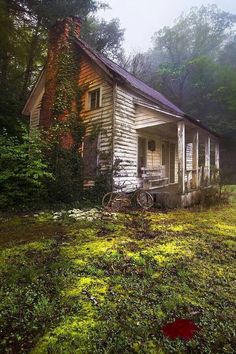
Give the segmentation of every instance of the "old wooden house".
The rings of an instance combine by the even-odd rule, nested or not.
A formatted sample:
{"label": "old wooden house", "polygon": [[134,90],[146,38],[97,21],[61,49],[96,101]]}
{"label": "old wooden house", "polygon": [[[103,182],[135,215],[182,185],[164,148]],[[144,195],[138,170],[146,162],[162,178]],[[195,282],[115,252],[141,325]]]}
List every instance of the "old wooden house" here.
{"label": "old wooden house", "polygon": [[[87,87],[83,95],[83,106],[81,115],[86,125],[86,134],[82,153],[87,166],[85,178],[85,186],[93,185],[97,167],[103,170],[119,161],[119,168],[114,170],[113,183],[114,187],[124,182],[129,189],[141,186],[160,197],[165,196],[167,205],[172,206],[180,205],[186,206],[198,201],[202,189],[207,188],[216,183],[219,169],[219,146],[218,137],[199,121],[186,114],[162,95],[104,56],[91,49],[79,36],[80,27],[77,22],[77,32],[73,39],[76,50],[80,53],[79,78],[79,84]],[[30,116],[30,129],[34,129],[40,126],[46,126],[42,109],[42,98],[50,100],[50,92],[48,88],[53,81],[56,86],[56,70],[53,78],[47,79],[47,67],[42,72],[23,110],[23,114]],[[47,66],[56,66],[56,51],[60,50],[62,38],[65,42],[69,24],[75,19],[60,20],[60,27],[57,23],[57,35],[53,37],[54,42],[49,49],[48,61]],[[94,145],[86,143],[94,125],[99,126],[99,133]],[[105,155],[111,157],[105,159]]]}

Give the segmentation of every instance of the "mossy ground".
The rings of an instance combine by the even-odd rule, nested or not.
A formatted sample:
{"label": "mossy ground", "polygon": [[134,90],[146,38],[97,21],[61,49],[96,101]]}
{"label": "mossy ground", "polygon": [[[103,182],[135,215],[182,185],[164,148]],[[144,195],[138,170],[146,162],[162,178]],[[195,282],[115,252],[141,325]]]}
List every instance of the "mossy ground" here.
{"label": "mossy ground", "polygon": [[[54,222],[50,214],[24,217],[1,217],[1,251],[0,262],[1,284],[0,320],[1,330],[1,353],[127,353],[233,353],[236,347],[235,332],[236,313],[235,308],[235,294],[236,278],[235,274],[236,228],[236,202],[234,198],[230,205],[203,210],[178,210],[165,213],[157,212],[134,212],[119,215],[114,220],[108,217],[95,221],[75,221],[65,219]],[[161,330],[162,326],[177,318],[191,319],[201,328],[191,341],[173,340],[166,339]]]}

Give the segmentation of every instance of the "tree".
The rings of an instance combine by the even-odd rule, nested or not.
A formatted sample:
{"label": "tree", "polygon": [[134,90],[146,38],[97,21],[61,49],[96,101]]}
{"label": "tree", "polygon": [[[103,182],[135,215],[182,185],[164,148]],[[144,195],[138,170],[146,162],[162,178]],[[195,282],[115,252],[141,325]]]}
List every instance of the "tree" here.
{"label": "tree", "polygon": [[[220,10],[214,5],[210,5],[199,8],[192,8],[190,12],[179,17],[173,27],[165,27],[153,36],[153,47],[147,52],[135,56],[129,61],[136,75],[154,88],[160,91],[168,98],[190,115],[199,119],[221,135],[224,139],[222,145],[223,160],[227,161],[224,167],[224,171],[228,171],[232,182],[235,174],[230,165],[235,157],[236,113],[236,34],[235,30],[236,16]],[[139,67],[143,70],[134,70]],[[140,63],[137,58],[142,58]]]}
{"label": "tree", "polygon": [[121,45],[124,38],[124,29],[120,29],[120,24],[118,19],[113,19],[107,23],[105,20],[98,20],[93,16],[89,16],[84,22],[82,27],[81,36],[88,44],[96,50],[104,54],[114,60],[118,60],[122,53],[122,49]]}
{"label": "tree", "polygon": [[85,27],[82,32],[83,37],[96,49],[114,58],[118,55],[123,37],[123,30],[120,28],[118,20],[113,20],[109,22],[99,21],[93,16],[98,9],[108,7],[105,3],[94,0],[4,0],[0,0],[0,24],[1,28],[0,35],[0,133],[5,129],[12,135],[20,134],[21,130],[17,120],[21,115],[21,109],[31,88],[44,64],[46,59],[47,47],[47,38],[48,28],[59,18],[75,15],[80,17]]}
{"label": "tree", "polygon": [[218,49],[222,47],[224,41],[228,39],[231,30],[236,22],[236,15],[220,10],[216,5],[209,5],[198,8],[192,8],[187,15],[182,14],[177,20],[175,25],[172,28],[166,27],[154,34],[153,40],[154,44],[154,49],[157,49],[162,62],[170,62],[174,64],[181,64],[198,56],[202,56],[207,55],[213,57],[216,55]]}
{"label": "tree", "polygon": [[154,52],[158,54],[158,68],[156,78],[160,86],[165,88],[166,93],[175,103],[184,108],[185,86],[190,77],[193,60],[203,57],[208,57],[215,60],[219,51],[227,40],[230,34],[232,28],[236,22],[236,16],[218,9],[216,5],[202,6],[200,9],[192,8],[189,13],[180,17],[172,28],[165,27],[154,35]]}
{"label": "tree", "polygon": [[[236,113],[235,100],[235,68],[236,58],[235,31],[233,27],[236,22],[236,16],[220,10],[214,5],[191,9],[189,13],[179,17],[173,27],[165,27],[153,36],[153,46],[148,52],[134,56],[130,61],[134,69],[138,67],[143,69],[134,70],[137,76],[162,93],[189,114],[205,122],[211,127],[221,133],[230,134],[236,129],[235,118]],[[136,60],[141,57],[141,61]]]}
{"label": "tree", "polygon": [[218,60],[219,64],[224,65],[226,65],[234,69],[236,69],[236,35],[235,35],[231,37],[229,41],[227,41],[225,45],[220,51],[218,56]]}

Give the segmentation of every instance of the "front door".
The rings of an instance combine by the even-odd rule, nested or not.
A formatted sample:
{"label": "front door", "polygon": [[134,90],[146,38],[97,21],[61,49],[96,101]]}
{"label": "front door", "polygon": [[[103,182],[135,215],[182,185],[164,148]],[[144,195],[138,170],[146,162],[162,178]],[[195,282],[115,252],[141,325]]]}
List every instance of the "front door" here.
{"label": "front door", "polygon": [[144,167],[146,167],[147,159],[147,141],[146,139],[142,137],[138,137],[138,176],[141,177],[142,172],[141,168]]}

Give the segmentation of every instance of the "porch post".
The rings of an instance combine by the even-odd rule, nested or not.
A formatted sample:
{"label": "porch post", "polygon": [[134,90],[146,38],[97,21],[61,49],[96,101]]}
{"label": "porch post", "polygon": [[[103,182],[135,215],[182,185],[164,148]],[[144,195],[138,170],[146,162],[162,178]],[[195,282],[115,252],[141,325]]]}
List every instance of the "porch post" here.
{"label": "porch post", "polygon": [[178,123],[178,164],[179,188],[181,193],[184,194],[185,192],[185,123],[181,121],[181,122]]}
{"label": "porch post", "polygon": [[204,178],[206,182],[206,185],[209,185],[210,183],[210,144],[211,146],[210,136],[207,136],[205,140],[205,165],[204,174]]}
{"label": "porch post", "polygon": [[219,170],[220,166],[219,159],[219,143],[217,140],[215,143],[215,167],[217,171],[216,172],[216,182],[219,182],[219,175],[220,177]]}
{"label": "porch post", "polygon": [[194,169],[193,176],[193,184],[196,189],[200,188],[199,187],[199,134],[198,130],[194,133],[193,140],[193,148],[192,157],[193,171]]}
{"label": "porch post", "polygon": [[217,142],[219,141],[215,142],[215,166],[218,171],[219,169],[219,142]]}

